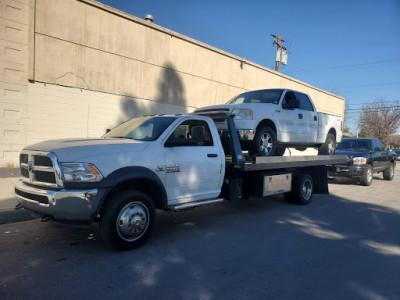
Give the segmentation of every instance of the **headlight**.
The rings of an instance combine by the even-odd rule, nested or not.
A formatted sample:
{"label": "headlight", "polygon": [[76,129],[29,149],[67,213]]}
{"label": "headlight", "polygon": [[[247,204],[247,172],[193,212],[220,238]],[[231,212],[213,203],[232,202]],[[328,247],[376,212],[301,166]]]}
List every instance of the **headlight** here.
{"label": "headlight", "polygon": [[97,182],[103,179],[102,175],[93,164],[83,163],[62,163],[61,165],[65,181],[72,182]]}
{"label": "headlight", "polygon": [[252,110],[248,109],[233,109],[231,113],[235,115],[234,119],[251,119],[253,118],[253,114]]}
{"label": "headlight", "polygon": [[354,157],[353,160],[353,164],[356,165],[362,165],[367,163],[367,159],[364,157]]}

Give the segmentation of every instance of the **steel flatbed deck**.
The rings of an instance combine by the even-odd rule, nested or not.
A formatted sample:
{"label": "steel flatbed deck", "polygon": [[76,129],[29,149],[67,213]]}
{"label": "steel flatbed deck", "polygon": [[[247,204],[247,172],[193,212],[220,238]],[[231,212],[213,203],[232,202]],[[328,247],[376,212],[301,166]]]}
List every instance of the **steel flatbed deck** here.
{"label": "steel flatbed deck", "polygon": [[247,172],[248,171],[254,171],[271,170],[304,167],[319,166],[328,165],[345,164],[349,160],[348,156],[344,155],[321,155],[317,156],[294,156],[272,157],[256,157],[255,162],[249,162],[236,164],[232,164],[231,167]]}

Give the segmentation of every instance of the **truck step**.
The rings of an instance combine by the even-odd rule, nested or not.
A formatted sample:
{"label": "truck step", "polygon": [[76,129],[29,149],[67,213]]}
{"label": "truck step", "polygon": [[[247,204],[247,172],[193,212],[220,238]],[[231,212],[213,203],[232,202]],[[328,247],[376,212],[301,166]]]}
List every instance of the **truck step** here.
{"label": "truck step", "polygon": [[187,203],[175,205],[173,206],[169,206],[168,209],[169,210],[177,211],[184,210],[200,206],[205,205],[212,204],[224,201],[226,199],[222,198],[217,198],[215,199],[206,200],[200,201]]}

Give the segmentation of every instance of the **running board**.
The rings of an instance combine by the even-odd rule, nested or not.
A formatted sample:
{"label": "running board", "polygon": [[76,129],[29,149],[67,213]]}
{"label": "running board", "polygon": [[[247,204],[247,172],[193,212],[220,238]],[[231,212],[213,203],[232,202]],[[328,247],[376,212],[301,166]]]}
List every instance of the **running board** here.
{"label": "running board", "polygon": [[172,210],[176,211],[188,209],[204,205],[217,203],[226,200],[223,198],[216,198],[218,199],[214,199],[201,201],[187,203],[175,205],[176,206],[170,206],[169,205],[168,210]]}

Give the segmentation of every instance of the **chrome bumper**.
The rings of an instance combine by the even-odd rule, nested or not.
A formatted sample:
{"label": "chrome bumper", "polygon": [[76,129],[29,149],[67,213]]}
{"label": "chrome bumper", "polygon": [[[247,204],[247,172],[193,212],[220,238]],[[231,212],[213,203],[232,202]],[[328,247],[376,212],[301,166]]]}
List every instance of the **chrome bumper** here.
{"label": "chrome bumper", "polygon": [[[257,130],[237,130],[239,137],[240,140],[243,141],[252,141],[254,138],[256,131]],[[223,132],[227,133],[228,131],[229,130],[221,129],[223,130],[219,130],[220,136]]]}
{"label": "chrome bumper", "polygon": [[18,203],[22,205],[25,208],[37,214],[44,216],[52,216],[55,220],[66,221],[88,222],[91,221],[95,218],[102,199],[105,194],[105,190],[101,191],[97,189],[79,190],[68,190],[64,189],[58,190],[47,190],[30,186],[19,180],[15,187],[15,193]]}

